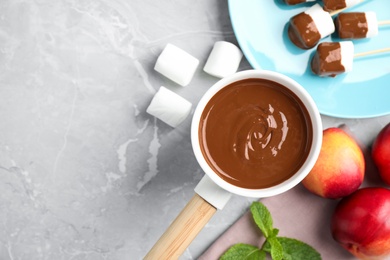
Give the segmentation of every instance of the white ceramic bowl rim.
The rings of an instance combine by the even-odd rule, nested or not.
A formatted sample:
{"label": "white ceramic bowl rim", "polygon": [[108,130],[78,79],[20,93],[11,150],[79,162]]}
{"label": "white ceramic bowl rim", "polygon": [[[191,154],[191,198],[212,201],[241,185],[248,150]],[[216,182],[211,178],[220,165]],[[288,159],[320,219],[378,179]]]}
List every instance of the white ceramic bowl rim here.
{"label": "white ceramic bowl rim", "polygon": [[[284,192],[294,187],[305,178],[315,164],[319,154],[322,142],[322,121],[317,107],[310,95],[302,86],[292,79],[282,74],[276,72],[264,70],[246,70],[231,75],[220,80],[211,87],[203,96],[200,100],[195,110],[192,121],[191,130],[191,141],[195,156],[203,171],[220,187],[232,193],[243,196],[248,197],[262,198],[276,195]],[[199,137],[198,133],[200,118],[204,108],[213,95],[226,86],[236,81],[242,80],[248,78],[260,78],[270,80],[279,83],[293,91],[301,100],[307,109],[312,122],[313,132],[313,139],[309,154],[307,159],[297,173],[287,180],[275,186],[261,189],[248,189],[232,185],[221,178],[212,170],[203,156],[199,143]]]}

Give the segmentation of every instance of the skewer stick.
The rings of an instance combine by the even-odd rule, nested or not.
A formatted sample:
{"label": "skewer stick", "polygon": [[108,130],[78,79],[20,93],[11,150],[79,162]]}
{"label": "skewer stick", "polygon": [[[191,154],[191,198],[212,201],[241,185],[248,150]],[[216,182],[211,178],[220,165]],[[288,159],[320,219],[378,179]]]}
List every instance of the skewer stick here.
{"label": "skewer stick", "polygon": [[331,15],[329,16],[334,16],[346,10],[347,9],[352,8],[350,7],[354,7],[360,4],[366,0],[359,0],[361,1],[352,6],[347,7],[337,10],[333,11],[329,13]]}
{"label": "skewer stick", "polygon": [[390,20],[387,20],[383,21],[378,21],[378,26],[386,25],[390,25]]}
{"label": "skewer stick", "polygon": [[345,8],[333,11],[329,13],[331,15],[329,16],[334,16],[342,12],[347,9],[349,8],[347,7]]}
{"label": "skewer stick", "polygon": [[367,56],[370,55],[378,54],[383,53],[390,52],[390,47],[388,48],[386,48],[375,50],[359,53],[354,54],[354,58]]}

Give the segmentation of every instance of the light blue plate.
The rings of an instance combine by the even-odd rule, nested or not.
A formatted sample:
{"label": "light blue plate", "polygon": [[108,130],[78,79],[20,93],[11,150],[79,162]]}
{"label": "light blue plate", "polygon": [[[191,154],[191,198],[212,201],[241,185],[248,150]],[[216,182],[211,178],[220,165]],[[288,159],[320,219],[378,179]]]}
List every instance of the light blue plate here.
{"label": "light blue plate", "polygon": [[[383,115],[390,113],[390,53],[381,54],[354,59],[353,71],[340,75],[334,78],[321,78],[313,74],[310,69],[309,61],[316,48],[309,50],[301,50],[291,43],[286,33],[286,25],[292,16],[303,11],[310,5],[290,6],[283,4],[281,0],[228,0],[230,15],[234,30],[240,46],[251,65],[256,69],[265,69],[280,72],[296,80],[311,94],[322,114],[336,117],[349,118],[365,118]],[[359,40],[355,40],[355,53],[357,53],[390,47],[390,25],[379,27],[379,34],[375,38]],[[375,11],[379,21],[390,20],[390,0],[369,0],[347,11]],[[337,36],[333,35],[322,40],[324,41],[338,41]]]}

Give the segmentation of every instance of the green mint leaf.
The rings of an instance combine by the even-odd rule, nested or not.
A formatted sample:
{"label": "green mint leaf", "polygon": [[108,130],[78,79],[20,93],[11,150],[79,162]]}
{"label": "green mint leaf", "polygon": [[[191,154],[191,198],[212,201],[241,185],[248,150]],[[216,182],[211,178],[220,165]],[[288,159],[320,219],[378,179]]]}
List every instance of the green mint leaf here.
{"label": "green mint leaf", "polygon": [[279,241],[283,248],[284,256],[283,254],[283,259],[290,260],[322,260],[321,256],[314,248],[307,244],[301,241],[295,239],[284,237],[277,237],[278,242]]}
{"label": "green mint leaf", "polygon": [[270,213],[268,210],[262,203],[258,202],[253,202],[250,208],[253,218],[255,222],[262,232],[263,234],[266,238],[271,237],[274,233],[273,225],[273,221]]}
{"label": "green mint leaf", "polygon": [[270,250],[271,256],[273,260],[283,260],[284,252],[283,248],[277,237],[271,237],[267,239],[267,243],[268,242],[270,246]]}
{"label": "green mint leaf", "polygon": [[266,254],[264,251],[257,247],[252,245],[244,244],[240,243],[232,246],[221,256],[220,260],[265,260],[266,258]]}
{"label": "green mint leaf", "polygon": [[272,230],[272,234],[271,232],[270,237],[276,237],[278,235],[279,231],[279,229],[275,228]]}

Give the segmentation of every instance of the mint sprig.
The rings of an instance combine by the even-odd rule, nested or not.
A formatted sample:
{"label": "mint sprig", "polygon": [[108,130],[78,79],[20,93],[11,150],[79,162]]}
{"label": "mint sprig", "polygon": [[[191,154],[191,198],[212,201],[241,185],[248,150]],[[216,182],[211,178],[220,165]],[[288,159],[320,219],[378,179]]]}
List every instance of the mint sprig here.
{"label": "mint sprig", "polygon": [[239,243],[231,247],[221,256],[220,260],[262,260],[266,259],[266,255],[268,252],[273,260],[321,260],[320,254],[311,246],[301,241],[292,238],[280,237],[278,235],[279,230],[273,227],[273,222],[271,214],[264,204],[257,202],[253,202],[250,208],[254,221],[265,237],[265,241],[261,248],[251,245]]}

